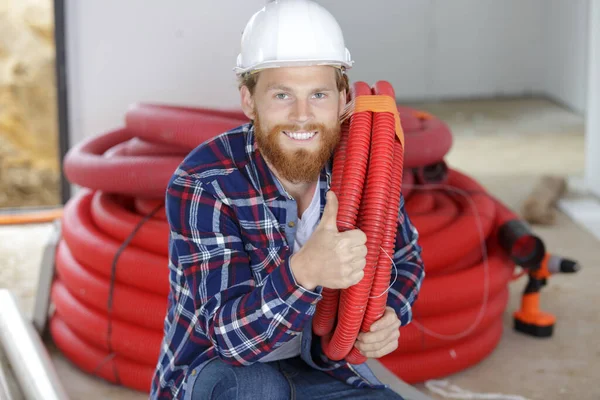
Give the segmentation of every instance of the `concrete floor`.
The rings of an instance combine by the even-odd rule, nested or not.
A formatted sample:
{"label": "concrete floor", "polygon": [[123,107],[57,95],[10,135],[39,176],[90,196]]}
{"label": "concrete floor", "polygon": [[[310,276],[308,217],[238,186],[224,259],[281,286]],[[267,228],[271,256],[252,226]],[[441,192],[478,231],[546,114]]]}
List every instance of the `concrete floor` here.
{"label": "concrete floor", "polygon": [[[543,239],[550,251],[580,260],[584,270],[577,274],[551,277],[541,297],[542,308],[558,317],[553,338],[541,340],[518,334],[512,330],[512,312],[518,309],[522,290],[525,284],[524,278],[511,284],[510,302],[504,316],[505,331],[500,343],[493,353],[478,365],[449,377],[450,382],[466,390],[481,393],[502,393],[522,396],[528,399],[600,399],[600,340],[595,332],[600,326],[598,308],[591,303],[597,295],[597,283],[600,279],[600,259],[599,240],[578,223],[561,213],[555,225],[533,228]],[[413,105],[443,118],[451,127],[455,136],[454,145],[447,157],[448,164],[475,177],[493,194],[517,211],[541,174],[549,173],[578,178],[583,174],[584,158],[584,119],[544,99],[445,102]],[[20,301],[25,314],[30,315],[36,290],[37,276],[43,245],[51,230],[50,224],[33,226],[0,228],[0,287],[10,287]],[[114,386],[82,373],[73,367],[50,343],[49,347],[59,375],[72,398],[129,400],[147,398],[144,394]],[[571,191],[567,197],[580,198],[586,194]],[[417,385],[421,390],[436,399],[443,399],[427,391],[423,385]]]}

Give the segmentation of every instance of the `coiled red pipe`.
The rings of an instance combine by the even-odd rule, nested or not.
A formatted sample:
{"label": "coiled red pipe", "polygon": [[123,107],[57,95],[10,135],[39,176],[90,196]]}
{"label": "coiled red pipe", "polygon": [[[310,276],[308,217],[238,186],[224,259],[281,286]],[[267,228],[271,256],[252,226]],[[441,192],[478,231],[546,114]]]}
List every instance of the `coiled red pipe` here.
{"label": "coiled red pipe", "polygon": [[176,145],[167,145],[163,144],[159,145],[141,139],[134,136],[133,138],[125,142],[123,142],[111,148],[104,153],[104,156],[108,157],[139,156],[173,156],[184,157],[190,150]]}
{"label": "coiled red pipe", "polygon": [[155,368],[132,361],[120,355],[116,355],[97,348],[87,343],[74,333],[64,321],[60,312],[56,312],[51,319],[49,325],[49,330],[54,342],[60,351],[69,359],[85,372],[98,376],[108,381],[128,387],[143,392],[148,392],[150,387],[151,381]]}
{"label": "coiled red pipe", "polygon": [[[357,284],[340,292],[338,305],[338,291],[327,289],[318,305],[313,324],[313,330],[323,337],[323,350],[331,360],[345,359],[354,364],[367,361],[354,346],[359,331],[367,332],[371,325],[384,314],[387,297],[387,289],[390,281],[391,257],[393,253],[403,171],[403,147],[396,137],[394,113],[362,111],[353,113],[348,130],[343,130],[342,144],[335,154],[332,184],[339,197],[338,230],[344,231],[358,227],[366,233],[368,254],[363,279]],[[396,97],[388,82],[378,82],[373,89],[374,94]],[[353,97],[371,95],[371,89],[365,82],[357,82],[353,87]],[[337,314],[337,328],[332,329]]]}
{"label": "coiled red pipe", "polygon": [[61,314],[65,323],[84,340],[100,349],[109,351],[112,346],[115,352],[126,358],[138,361],[149,366],[154,367],[158,358],[158,352],[162,338],[160,331],[141,328],[116,320],[112,324],[112,335],[111,346],[108,345],[106,333],[109,325],[108,318],[99,312],[88,309],[76,299],[61,281],[55,281],[52,286],[51,295],[57,311]]}
{"label": "coiled red pipe", "polygon": [[[208,139],[248,121],[240,111],[228,111],[154,105],[136,104],[127,111],[125,127],[85,140],[70,149],[66,155],[63,163],[65,175],[70,182],[89,189],[155,199],[163,199],[166,186],[171,176],[183,157],[180,151],[189,151]],[[412,168],[441,162],[452,145],[452,134],[444,122],[427,114],[421,113],[409,108],[398,106],[404,132],[406,149],[418,149],[418,151],[405,152],[404,168]],[[136,156],[126,157],[130,154]]]}
{"label": "coiled red pipe", "polygon": [[[501,319],[508,301],[509,292],[505,282],[500,292],[490,299],[485,312],[481,317],[481,321],[475,327],[472,323],[478,319],[481,310],[480,306],[449,311],[432,316],[426,317],[418,315],[418,323],[403,327],[401,331],[401,337],[398,342],[398,347],[394,354],[399,358],[404,354],[419,353],[424,351],[446,347],[449,343],[443,336],[450,337],[458,336],[461,332],[470,331],[470,335],[465,335],[464,338],[477,336],[481,334],[499,319]],[[423,328],[437,333],[437,335],[427,335]]]}
{"label": "coiled red pipe", "polygon": [[158,206],[163,206],[151,217],[161,221],[167,221],[166,212],[164,206],[164,202],[160,200],[149,198],[136,197],[134,200],[134,204],[135,210],[139,215],[144,216],[150,215]]}
{"label": "coiled red pipe", "polygon": [[[372,113],[367,111],[353,114],[350,122],[344,123],[340,145],[336,150],[333,164],[331,189],[337,194],[339,203],[338,222],[338,230],[345,231],[356,227],[358,216],[358,209],[363,190],[364,178],[367,171],[368,149],[363,149],[370,141],[370,137],[372,118]],[[313,330],[317,335],[322,336],[327,340],[329,335],[333,330],[339,302],[339,290],[323,288],[322,293],[322,298],[317,307],[313,322]],[[354,159],[355,164],[353,170],[358,178],[353,179],[353,185],[342,185],[347,158],[347,154]],[[370,95],[371,91],[368,85],[358,82],[353,85],[351,93],[352,98]],[[356,140],[348,141],[351,134]]]}
{"label": "coiled red pipe", "polygon": [[56,265],[58,278],[75,297],[88,309],[101,312],[106,316],[109,311],[107,305],[110,296],[112,300],[112,307],[111,314],[112,318],[133,325],[158,331],[162,329],[167,306],[167,296],[155,295],[118,282],[114,284],[111,292],[110,280],[105,277],[94,272],[88,267],[83,266],[72,254],[66,242],[62,240],[58,246],[56,256]]}
{"label": "coiled red pipe", "polygon": [[[120,204],[117,196],[101,192],[95,192],[93,196],[91,207],[90,209],[93,222],[100,230],[111,237],[116,239],[121,242],[126,240],[134,229],[141,221],[143,217],[135,212],[133,202],[128,202],[125,204]],[[164,221],[151,219],[142,225],[135,235],[131,240],[132,245],[158,255],[168,256],[168,247],[169,231],[168,224]],[[148,213],[158,205],[155,205],[151,210],[147,210]]]}
{"label": "coiled red pipe", "polygon": [[494,350],[501,338],[503,330],[503,322],[501,318],[497,318],[488,329],[484,330],[481,334],[471,336],[452,343],[451,347],[440,348],[408,354],[392,353],[378,360],[388,369],[408,383],[422,382],[433,377],[444,377],[462,370],[481,361]]}
{"label": "coiled red pipe", "polygon": [[[85,188],[70,200],[63,218],[63,238],[57,252],[57,282],[52,293],[59,310],[52,319],[51,332],[60,349],[81,368],[111,381],[147,392],[153,369],[146,364],[157,355],[156,338],[161,335],[167,302],[168,285],[167,248],[160,238],[169,235],[163,204],[166,182],[187,151],[204,140],[245,121],[242,112],[140,104],[128,110],[125,127],[89,140],[72,149],[65,160],[69,179]],[[458,371],[477,362],[492,350],[500,337],[499,320],[506,303],[507,290],[514,264],[496,243],[495,232],[503,222],[518,217],[494,199],[474,180],[450,167],[439,185],[429,185],[430,174],[420,172],[428,165],[441,162],[452,144],[450,129],[433,116],[406,107],[398,106],[405,138],[404,168],[400,191],[405,195],[408,214],[419,231],[427,275],[413,309],[414,323],[402,328],[398,351],[380,359],[389,369],[408,382],[416,382]],[[354,196],[361,197],[367,190],[347,192],[345,172],[350,142],[336,149],[332,185],[341,201],[349,202]],[[78,319],[88,321],[98,332],[90,332],[74,325]],[[369,96],[372,91],[364,83],[354,85],[354,96],[362,90]],[[359,203],[356,224],[364,227],[363,203]],[[128,340],[148,343],[147,354]],[[374,288],[377,274],[373,273],[370,292],[365,296],[375,298]],[[367,302],[358,325],[361,330],[366,323]],[[335,296],[336,313],[342,310],[339,291]],[[370,126],[369,134],[377,124],[372,117],[362,126]],[[328,336],[332,339],[336,318],[332,318]],[[112,347],[100,342],[102,337],[111,337]],[[341,350],[345,352],[344,335],[338,334]],[[351,132],[349,123],[342,127],[346,137]],[[137,226],[152,211],[152,218]],[[389,275],[381,279],[387,289]],[[318,314],[325,304],[324,299],[317,308]],[[123,242],[132,239],[121,253]],[[339,230],[349,228],[340,223]],[[109,281],[114,271],[115,282]],[[360,121],[356,114],[351,121]],[[354,218],[346,212],[345,218]]]}
{"label": "coiled red pipe", "polygon": [[111,193],[127,194],[152,197],[163,197],[165,188],[174,171],[181,162],[182,158],[174,156],[106,157],[102,155],[109,149],[133,138],[134,134],[126,128],[121,128],[90,139],[77,144],[68,151],[63,162],[65,175],[71,183],[75,183],[86,188],[105,191]]}
{"label": "coiled red pipe", "polygon": [[[64,208],[64,220],[69,222],[64,224],[62,234],[71,251],[77,260],[101,274],[110,277],[113,261],[122,242],[100,231],[94,224],[89,211],[91,207],[93,192],[83,189],[81,196],[75,196]],[[144,251],[132,246],[125,248],[118,260],[116,267],[116,281],[148,292],[167,296],[169,292],[169,285],[166,277],[168,273],[168,258]]]}
{"label": "coiled red pipe", "polygon": [[150,142],[181,146],[191,149],[199,144],[233,128],[248,122],[248,118],[238,112],[229,112],[223,111],[211,112],[204,109],[193,111],[189,108],[175,107],[155,107],[139,107],[133,112],[128,112],[126,116],[126,126],[137,136]]}

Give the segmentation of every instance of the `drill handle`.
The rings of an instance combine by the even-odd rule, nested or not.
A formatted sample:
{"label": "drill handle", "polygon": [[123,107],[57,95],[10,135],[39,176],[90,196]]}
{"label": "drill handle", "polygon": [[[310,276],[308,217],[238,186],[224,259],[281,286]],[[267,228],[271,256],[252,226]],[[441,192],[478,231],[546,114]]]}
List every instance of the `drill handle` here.
{"label": "drill handle", "polygon": [[530,274],[529,279],[527,285],[524,291],[524,294],[539,293],[543,287],[547,284],[547,280],[544,278],[538,278],[532,277]]}

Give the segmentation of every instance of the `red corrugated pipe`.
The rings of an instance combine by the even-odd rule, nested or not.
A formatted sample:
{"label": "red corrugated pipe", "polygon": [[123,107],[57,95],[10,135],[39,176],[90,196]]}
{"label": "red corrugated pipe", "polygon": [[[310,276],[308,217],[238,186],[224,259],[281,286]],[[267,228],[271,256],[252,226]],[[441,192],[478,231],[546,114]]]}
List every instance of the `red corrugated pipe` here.
{"label": "red corrugated pipe", "polygon": [[[390,283],[391,259],[394,250],[403,171],[403,146],[397,138],[394,113],[388,112],[378,112],[363,111],[352,114],[348,129],[343,130],[342,142],[334,157],[334,168],[332,172],[332,189],[339,196],[338,231],[360,228],[367,236],[367,258],[364,277],[358,284],[341,291],[324,289],[323,299],[318,303],[312,329],[323,338],[323,351],[332,360],[344,359],[354,364],[361,363],[367,360],[354,346],[359,331],[367,332],[375,321],[382,317],[385,311],[388,287]],[[395,97],[393,89],[387,82],[378,82],[372,90],[365,82],[358,82],[353,86],[352,97],[375,95]],[[337,315],[337,327],[332,328]]]}
{"label": "red corrugated pipe", "polygon": [[[384,295],[379,296],[389,285],[392,271],[388,266],[372,269],[385,260],[383,248],[391,257],[390,236],[395,227],[389,214],[397,210],[396,193],[403,192],[409,217],[419,231],[427,275],[412,311],[414,323],[402,328],[398,350],[379,360],[408,383],[446,375],[472,365],[487,355],[498,342],[501,332],[501,312],[506,304],[507,289],[516,260],[530,262],[523,249],[536,248],[536,239],[531,235],[508,237],[502,247],[498,245],[497,232],[499,228],[517,226],[518,217],[489,194],[477,182],[443,163],[453,140],[448,126],[432,115],[398,105],[405,142],[404,154],[398,141],[382,151],[388,156],[385,192],[385,203],[378,197],[377,182],[366,169],[376,171],[377,156],[344,169],[348,159],[364,153],[364,147],[344,141],[335,152],[332,188],[340,197],[339,230],[358,226],[372,232],[374,226],[380,227],[381,239],[369,239],[370,275],[355,298],[368,299],[358,305],[362,310],[355,314],[347,309],[358,289],[327,292],[316,310],[320,316],[330,303],[330,319],[323,329],[326,353],[333,358],[345,357],[353,362],[363,361],[350,351],[357,331],[365,329],[382,311]],[[63,216],[63,236],[56,255],[57,279],[53,292],[58,311],[52,318],[51,332],[59,348],[82,369],[111,381],[144,391],[148,390],[153,369],[147,363],[158,356],[159,348],[152,345],[162,333],[168,294],[168,227],[163,204],[167,180],[190,149],[226,130],[247,121],[241,112],[158,105],[138,104],[127,111],[126,126],[83,142],[71,150],[65,159],[65,171],[70,182],[85,187],[66,205]],[[359,111],[343,127],[344,137],[359,135],[369,144],[372,133],[381,129],[388,144],[394,128],[390,113]],[[354,85],[352,96],[372,96],[372,89],[362,82]],[[375,94],[393,96],[393,90],[383,82],[375,86]],[[376,218],[367,217],[374,200],[381,208]],[[366,156],[382,154],[373,141]],[[148,343],[147,353],[132,343]],[[95,331],[77,325],[85,320]],[[343,334],[344,326],[350,326],[351,335]],[[399,153],[405,156],[400,164],[396,158]],[[315,330],[319,329],[319,318],[315,317]],[[394,183],[389,176],[404,179]],[[387,206],[389,197],[394,204]]]}

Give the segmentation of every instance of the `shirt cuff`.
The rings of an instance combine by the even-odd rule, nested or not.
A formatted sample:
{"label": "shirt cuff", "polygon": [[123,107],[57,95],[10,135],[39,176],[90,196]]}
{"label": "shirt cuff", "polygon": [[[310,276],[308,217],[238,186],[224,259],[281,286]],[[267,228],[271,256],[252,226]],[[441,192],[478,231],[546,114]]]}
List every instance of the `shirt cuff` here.
{"label": "shirt cuff", "polygon": [[297,283],[290,266],[290,255],[270,274],[272,284],[280,299],[286,304],[298,312],[310,315],[314,314],[317,302],[322,299],[322,287],[319,286],[315,288],[315,291],[308,290]]}

